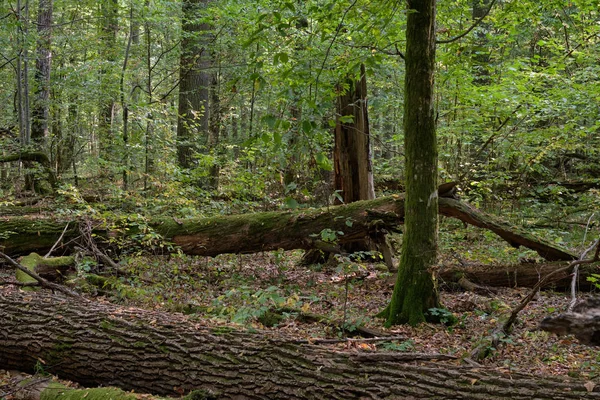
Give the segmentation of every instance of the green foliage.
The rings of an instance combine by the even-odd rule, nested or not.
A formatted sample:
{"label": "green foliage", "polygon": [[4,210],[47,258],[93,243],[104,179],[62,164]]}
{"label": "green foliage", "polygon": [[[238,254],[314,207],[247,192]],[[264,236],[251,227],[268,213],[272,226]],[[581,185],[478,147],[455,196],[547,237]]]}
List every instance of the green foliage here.
{"label": "green foliage", "polygon": [[[213,313],[229,319],[234,323],[243,324],[257,320],[267,326],[271,326],[275,325],[285,318],[285,312],[283,316],[271,311],[283,308],[301,308],[304,303],[299,298],[297,294],[286,297],[282,295],[281,289],[275,286],[271,286],[264,289],[255,290],[247,286],[241,286],[229,290],[224,294],[213,300],[212,304],[207,310],[208,313]],[[233,301],[236,305],[227,305]]]}
{"label": "green foliage", "polygon": [[431,322],[441,323],[447,326],[452,326],[458,323],[458,319],[453,313],[448,310],[444,308],[430,308],[427,312],[427,320]]}
{"label": "green foliage", "polygon": [[414,341],[409,339],[401,342],[383,342],[381,345],[382,349],[388,351],[405,352],[409,352],[414,350]]}
{"label": "green foliage", "polygon": [[591,276],[587,277],[587,281],[591,282],[596,288],[600,289],[600,274],[591,274],[589,275]]}

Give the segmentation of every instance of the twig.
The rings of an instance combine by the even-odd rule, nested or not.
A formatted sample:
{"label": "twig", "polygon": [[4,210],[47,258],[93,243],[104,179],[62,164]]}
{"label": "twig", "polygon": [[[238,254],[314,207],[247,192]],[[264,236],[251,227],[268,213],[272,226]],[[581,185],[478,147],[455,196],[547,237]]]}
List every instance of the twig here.
{"label": "twig", "polygon": [[[577,302],[576,290],[576,286],[578,278],[578,273],[579,265],[575,265],[572,275],[573,273],[571,284],[571,301],[567,309],[567,312],[572,312]],[[599,259],[598,258],[598,252],[600,248],[600,239],[594,242],[590,247],[583,252],[578,261],[582,261],[595,246],[597,250],[592,261]]]}
{"label": "twig", "polygon": [[478,26],[489,13],[493,7],[496,1],[497,0],[493,0],[484,15],[483,15],[470,26],[466,31],[459,35],[453,38],[445,40],[437,40],[436,43],[439,44],[444,44],[451,43],[455,41],[460,39],[470,33],[474,28]]}
{"label": "twig", "polygon": [[357,353],[356,358],[360,361],[414,361],[451,360],[459,359],[458,357],[453,355],[436,353],[432,354],[422,353],[401,353],[397,352],[383,353],[368,353]]}
{"label": "twig", "polygon": [[[285,341],[285,343],[302,344],[326,344],[349,343],[355,342],[358,343],[378,342],[399,341],[404,341],[408,338],[404,336],[389,336],[387,337],[365,338],[355,338],[333,339],[316,339],[312,340],[308,339],[302,339],[289,341]],[[284,341],[274,341],[279,343]]]}
{"label": "twig", "polygon": [[2,281],[1,283],[0,281],[0,286],[4,286],[11,285],[22,287],[31,287],[40,286],[39,282],[18,282],[6,281]]}
{"label": "twig", "polygon": [[0,256],[7,260],[10,265],[19,270],[30,276],[34,279],[39,282],[40,286],[54,290],[75,298],[87,300],[83,297],[75,292],[67,288],[57,284],[51,282],[43,278],[33,271],[31,271],[17,262],[7,255],[0,251]]}
{"label": "twig", "polygon": [[69,226],[69,222],[68,221],[62,233],[58,239],[52,247],[48,252],[43,258],[48,258],[54,250],[58,244],[59,243],[61,242]]}

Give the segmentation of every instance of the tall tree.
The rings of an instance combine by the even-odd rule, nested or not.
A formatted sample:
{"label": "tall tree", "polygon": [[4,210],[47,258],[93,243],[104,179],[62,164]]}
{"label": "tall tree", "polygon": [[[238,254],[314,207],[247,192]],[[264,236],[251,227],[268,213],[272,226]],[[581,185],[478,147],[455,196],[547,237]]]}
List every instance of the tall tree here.
{"label": "tall tree", "polygon": [[116,59],[116,44],[118,29],[118,13],[119,7],[118,0],[102,0],[100,4],[101,23],[100,28],[101,49],[100,51],[101,61],[104,65],[101,71],[101,95],[98,128],[100,156],[109,161],[112,157],[112,146],[114,141],[112,129],[113,127],[114,107],[116,100],[116,94],[113,86],[111,70]]}
{"label": "tall tree", "polygon": [[202,11],[211,0],[183,0],[182,46],[180,60],[180,73],[177,136],[178,141],[177,150],[179,166],[183,168],[191,168],[194,152],[197,147],[195,143],[202,136],[208,139],[209,135],[209,90],[211,83],[211,76],[207,69],[211,66],[210,53],[207,48],[209,24],[200,21]]}
{"label": "tall tree", "polygon": [[51,62],[51,35],[53,4],[53,0],[39,0],[37,23],[38,36],[35,80],[37,85],[36,92],[36,96],[32,113],[31,138],[40,144],[48,137],[49,117],[50,80]]}
{"label": "tall tree", "polygon": [[406,54],[404,121],[405,166],[406,174],[405,227],[398,276],[390,304],[382,314],[387,317],[386,326],[404,323],[414,325],[425,321],[428,309],[439,307],[439,299],[434,277],[431,268],[436,261],[437,253],[438,209],[437,176],[437,154],[436,131],[434,113],[434,77],[436,34],[435,28],[436,0],[408,0],[408,9],[406,33]]}

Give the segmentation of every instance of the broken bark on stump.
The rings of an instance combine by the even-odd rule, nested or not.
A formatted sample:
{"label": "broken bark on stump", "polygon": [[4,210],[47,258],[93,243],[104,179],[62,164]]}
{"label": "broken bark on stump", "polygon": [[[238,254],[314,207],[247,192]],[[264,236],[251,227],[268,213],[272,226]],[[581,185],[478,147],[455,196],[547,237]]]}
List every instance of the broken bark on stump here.
{"label": "broken bark on stump", "polygon": [[567,378],[531,376],[513,373],[509,375],[481,367],[477,368],[460,367],[445,363],[407,361],[405,354],[357,352],[339,352],[313,345],[301,345],[267,332],[240,332],[227,327],[209,327],[181,316],[130,308],[124,309],[105,303],[86,303],[47,293],[24,293],[6,290],[0,292],[0,363],[3,367],[30,371],[40,363],[46,371],[88,386],[113,385],[128,390],[175,395],[195,389],[209,390],[218,398],[281,399],[349,399],[406,398],[565,399],[600,398],[600,392],[588,392],[583,382]]}
{"label": "broken bark on stump", "polygon": [[[167,240],[180,247],[185,254],[211,256],[226,253],[251,253],[276,250],[309,249],[318,247],[321,232],[326,229],[344,234],[337,236],[337,244],[342,245],[375,237],[386,231],[398,230],[404,219],[404,196],[391,196],[373,200],[361,201],[339,206],[287,212],[270,212],[179,220],[172,218],[156,218],[149,221],[150,225]],[[453,217],[478,227],[491,230],[515,247],[524,246],[536,251],[540,256],[550,261],[577,259],[573,253],[547,241],[535,237],[526,231],[480,211],[460,201],[449,198],[439,198],[439,211],[441,215]],[[42,253],[44,249],[49,249],[61,235],[67,221],[48,218],[12,217],[0,217],[0,233],[8,232],[8,238],[0,237],[0,247],[5,246],[4,252],[10,254],[36,251]],[[77,224],[72,224],[65,233],[65,242],[78,236]],[[94,233],[105,237],[108,233],[99,228]]]}

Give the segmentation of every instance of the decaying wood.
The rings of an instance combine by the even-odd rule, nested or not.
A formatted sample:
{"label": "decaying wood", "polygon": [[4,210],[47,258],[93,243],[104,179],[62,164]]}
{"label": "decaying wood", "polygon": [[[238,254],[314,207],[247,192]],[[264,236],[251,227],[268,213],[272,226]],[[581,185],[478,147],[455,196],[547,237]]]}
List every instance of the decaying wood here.
{"label": "decaying wood", "polygon": [[574,307],[572,312],[561,314],[557,316],[545,318],[540,324],[540,329],[546,331],[562,335],[573,334],[581,343],[593,346],[600,346],[600,298],[591,298]]}
{"label": "decaying wood", "polygon": [[[149,225],[167,240],[180,247],[185,254],[212,256],[224,253],[250,253],[275,250],[309,249],[314,248],[324,230],[343,233],[336,236],[339,245],[381,236],[381,232],[398,230],[404,219],[404,196],[390,196],[373,200],[361,201],[335,207],[285,212],[270,212],[178,220],[171,218],[155,218],[148,221]],[[574,254],[540,238],[536,238],[524,230],[486,214],[458,200],[442,197],[439,201],[439,211],[441,215],[457,218],[472,225],[491,230],[514,246],[524,246],[534,250],[547,260],[572,260],[577,258]],[[41,252],[50,248],[61,234],[69,221],[49,218],[17,217],[0,217],[0,232],[8,232],[7,239],[0,235],[0,245],[5,247],[5,254],[19,254],[34,251]],[[73,222],[63,235],[66,242],[79,236],[78,224]],[[96,226],[94,233],[101,237],[110,234],[100,226]]]}
{"label": "decaying wood", "polygon": [[[442,283],[459,282],[463,277],[474,284],[491,287],[534,287],[542,277],[554,271],[561,270],[550,279],[544,283],[544,287],[559,290],[567,290],[571,284],[573,268],[563,268],[570,264],[566,262],[554,262],[526,263],[502,265],[474,264],[459,266],[445,266],[439,270],[438,277]],[[580,265],[577,283],[580,290],[587,290],[593,286],[587,279],[591,274],[600,273],[600,264]]]}
{"label": "decaying wood", "polygon": [[[0,297],[0,363],[4,368],[30,370],[41,363],[46,371],[88,386],[113,385],[127,390],[175,395],[195,389],[210,391],[219,399],[359,399],[401,398],[524,399],[565,399],[600,398],[600,392],[586,389],[585,382],[569,378],[547,377],[503,373],[485,368],[460,367],[452,363],[424,361],[406,361],[402,354],[386,353],[342,352],[311,344],[299,344],[267,332],[242,332],[226,327],[209,327],[180,315],[173,315],[130,308],[124,309],[105,303],[83,303],[60,295],[2,290]],[[42,325],[45,329],[32,329]]]}
{"label": "decaying wood", "polygon": [[[483,338],[471,353],[471,357],[477,360],[486,357],[490,348],[497,348],[498,344],[500,343],[501,339],[509,335],[513,325],[516,321],[519,313],[529,304],[543,286],[555,276],[565,271],[576,269],[581,265],[591,264],[598,261],[600,254],[600,241],[596,241],[593,246],[589,248],[581,255],[579,259],[571,262],[566,266],[555,270],[543,276],[524,299],[514,308],[505,320],[501,322],[488,338]],[[595,332],[590,333],[590,329],[583,329],[578,332],[586,339],[590,338],[593,340]],[[585,259],[587,253],[593,249],[596,246],[596,251],[592,259]],[[600,331],[598,337],[598,344],[600,344]],[[554,323],[548,326],[556,326]],[[600,311],[597,316],[600,317]]]}
{"label": "decaying wood", "polygon": [[[83,299],[80,295],[65,287],[55,283],[49,281],[43,277],[38,274],[35,270],[35,265],[30,269],[24,266],[17,262],[7,255],[0,251],[0,257],[5,259],[12,267],[24,274],[32,278],[42,287],[57,291],[65,294],[69,296]],[[35,253],[29,256],[32,257],[37,256],[36,260],[37,259],[43,260],[40,256]],[[42,266],[43,264],[41,261],[40,263]],[[23,282],[26,283],[32,283],[30,282]]]}

